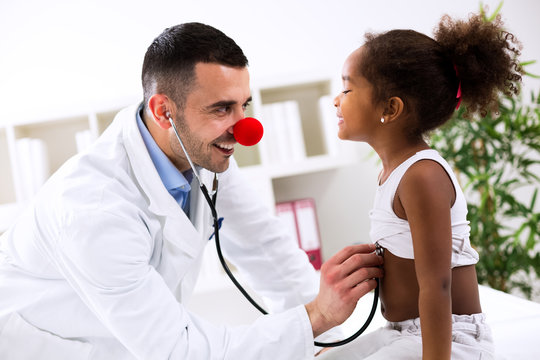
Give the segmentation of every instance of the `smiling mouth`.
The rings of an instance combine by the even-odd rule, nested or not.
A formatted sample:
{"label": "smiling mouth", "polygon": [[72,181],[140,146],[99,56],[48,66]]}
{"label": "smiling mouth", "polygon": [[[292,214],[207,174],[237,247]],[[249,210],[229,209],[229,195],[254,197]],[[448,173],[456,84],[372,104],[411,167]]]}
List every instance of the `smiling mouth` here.
{"label": "smiling mouth", "polygon": [[337,120],[338,125],[342,124],[344,122],[343,117],[341,113],[342,112],[337,112],[336,115],[338,122]]}
{"label": "smiling mouth", "polygon": [[226,144],[226,143],[217,144],[218,143],[212,145],[219,150],[222,153],[228,156],[232,155],[234,152],[234,143],[230,143]]}

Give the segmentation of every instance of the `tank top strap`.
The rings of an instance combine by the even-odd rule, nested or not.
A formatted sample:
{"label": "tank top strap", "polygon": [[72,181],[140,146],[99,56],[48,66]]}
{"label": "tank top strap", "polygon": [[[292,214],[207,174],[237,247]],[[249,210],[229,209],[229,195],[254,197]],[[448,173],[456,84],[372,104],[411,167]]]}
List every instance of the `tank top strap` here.
{"label": "tank top strap", "polygon": [[453,173],[449,170],[449,166],[439,154],[436,150],[431,149],[423,150],[416,153],[407,159],[395,168],[384,182],[378,186],[378,191],[386,194],[387,199],[384,200],[392,202],[398,186],[400,183],[402,178],[409,168],[418,161],[427,159],[436,161],[444,167],[447,173]]}

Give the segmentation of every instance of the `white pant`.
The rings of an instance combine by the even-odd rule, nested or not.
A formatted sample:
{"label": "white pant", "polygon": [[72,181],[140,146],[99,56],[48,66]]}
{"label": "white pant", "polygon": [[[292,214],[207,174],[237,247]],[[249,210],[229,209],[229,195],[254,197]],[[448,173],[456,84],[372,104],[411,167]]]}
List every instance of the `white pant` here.
{"label": "white pant", "polygon": [[[420,323],[420,318],[398,322],[389,322],[383,327],[373,332],[359,338],[350,343],[334,349],[329,350],[317,357],[318,360],[338,359],[343,360],[363,359],[368,360],[410,360],[422,358],[422,347]],[[493,342],[490,327],[486,324],[484,314],[475,314],[471,315],[452,315],[452,352],[451,359],[456,360],[472,360],[476,359],[487,360],[494,360],[494,353]]]}

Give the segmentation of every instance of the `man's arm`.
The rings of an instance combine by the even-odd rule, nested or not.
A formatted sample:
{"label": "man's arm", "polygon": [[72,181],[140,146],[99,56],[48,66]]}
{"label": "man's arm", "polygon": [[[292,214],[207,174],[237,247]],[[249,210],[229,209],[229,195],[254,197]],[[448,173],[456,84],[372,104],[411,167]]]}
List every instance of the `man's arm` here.
{"label": "man's arm", "polygon": [[[277,314],[262,316],[251,325],[234,328],[213,324],[189,312],[174,296],[161,274],[148,264],[148,257],[152,252],[152,243],[144,238],[145,226],[120,215],[107,213],[103,211],[77,212],[76,220],[65,230],[56,252],[59,270],[92,312],[115,339],[119,341],[137,359],[259,359],[264,360],[279,359],[309,359],[313,357],[313,342],[308,316],[302,305]],[[95,232],[96,223],[108,231]],[[216,306],[221,306],[226,311],[227,306],[216,299]]]}

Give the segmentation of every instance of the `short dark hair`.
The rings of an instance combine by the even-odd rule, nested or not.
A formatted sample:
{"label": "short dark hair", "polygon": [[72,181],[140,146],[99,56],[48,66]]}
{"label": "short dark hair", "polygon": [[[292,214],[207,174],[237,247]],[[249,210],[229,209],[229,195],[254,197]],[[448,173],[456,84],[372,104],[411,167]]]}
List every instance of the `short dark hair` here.
{"label": "short dark hair", "polygon": [[178,25],[165,29],[149,46],[145,55],[142,70],[142,82],[145,106],[147,106],[149,98],[155,93],[165,94],[173,100],[177,105],[182,106],[185,102],[187,95],[190,91],[195,79],[195,64],[200,63],[214,63],[241,68],[248,66],[248,61],[242,50],[234,41],[219,30],[211,26],[199,23],[193,22]]}
{"label": "short dark hair", "polygon": [[456,97],[459,84],[461,83],[463,104],[467,106],[467,115],[475,113],[485,116],[488,111],[496,110],[500,93],[518,93],[522,70],[517,59],[519,43],[512,35],[503,30],[503,25],[499,15],[493,22],[486,22],[478,15],[473,15],[466,21],[454,20],[444,15],[435,32],[434,39],[412,30],[394,30],[379,34],[367,34],[359,72],[371,83],[374,89],[374,103],[385,101],[393,96],[398,96],[404,101],[406,109],[415,120],[410,125],[410,136],[419,136],[442,125],[451,117],[458,101]]}

